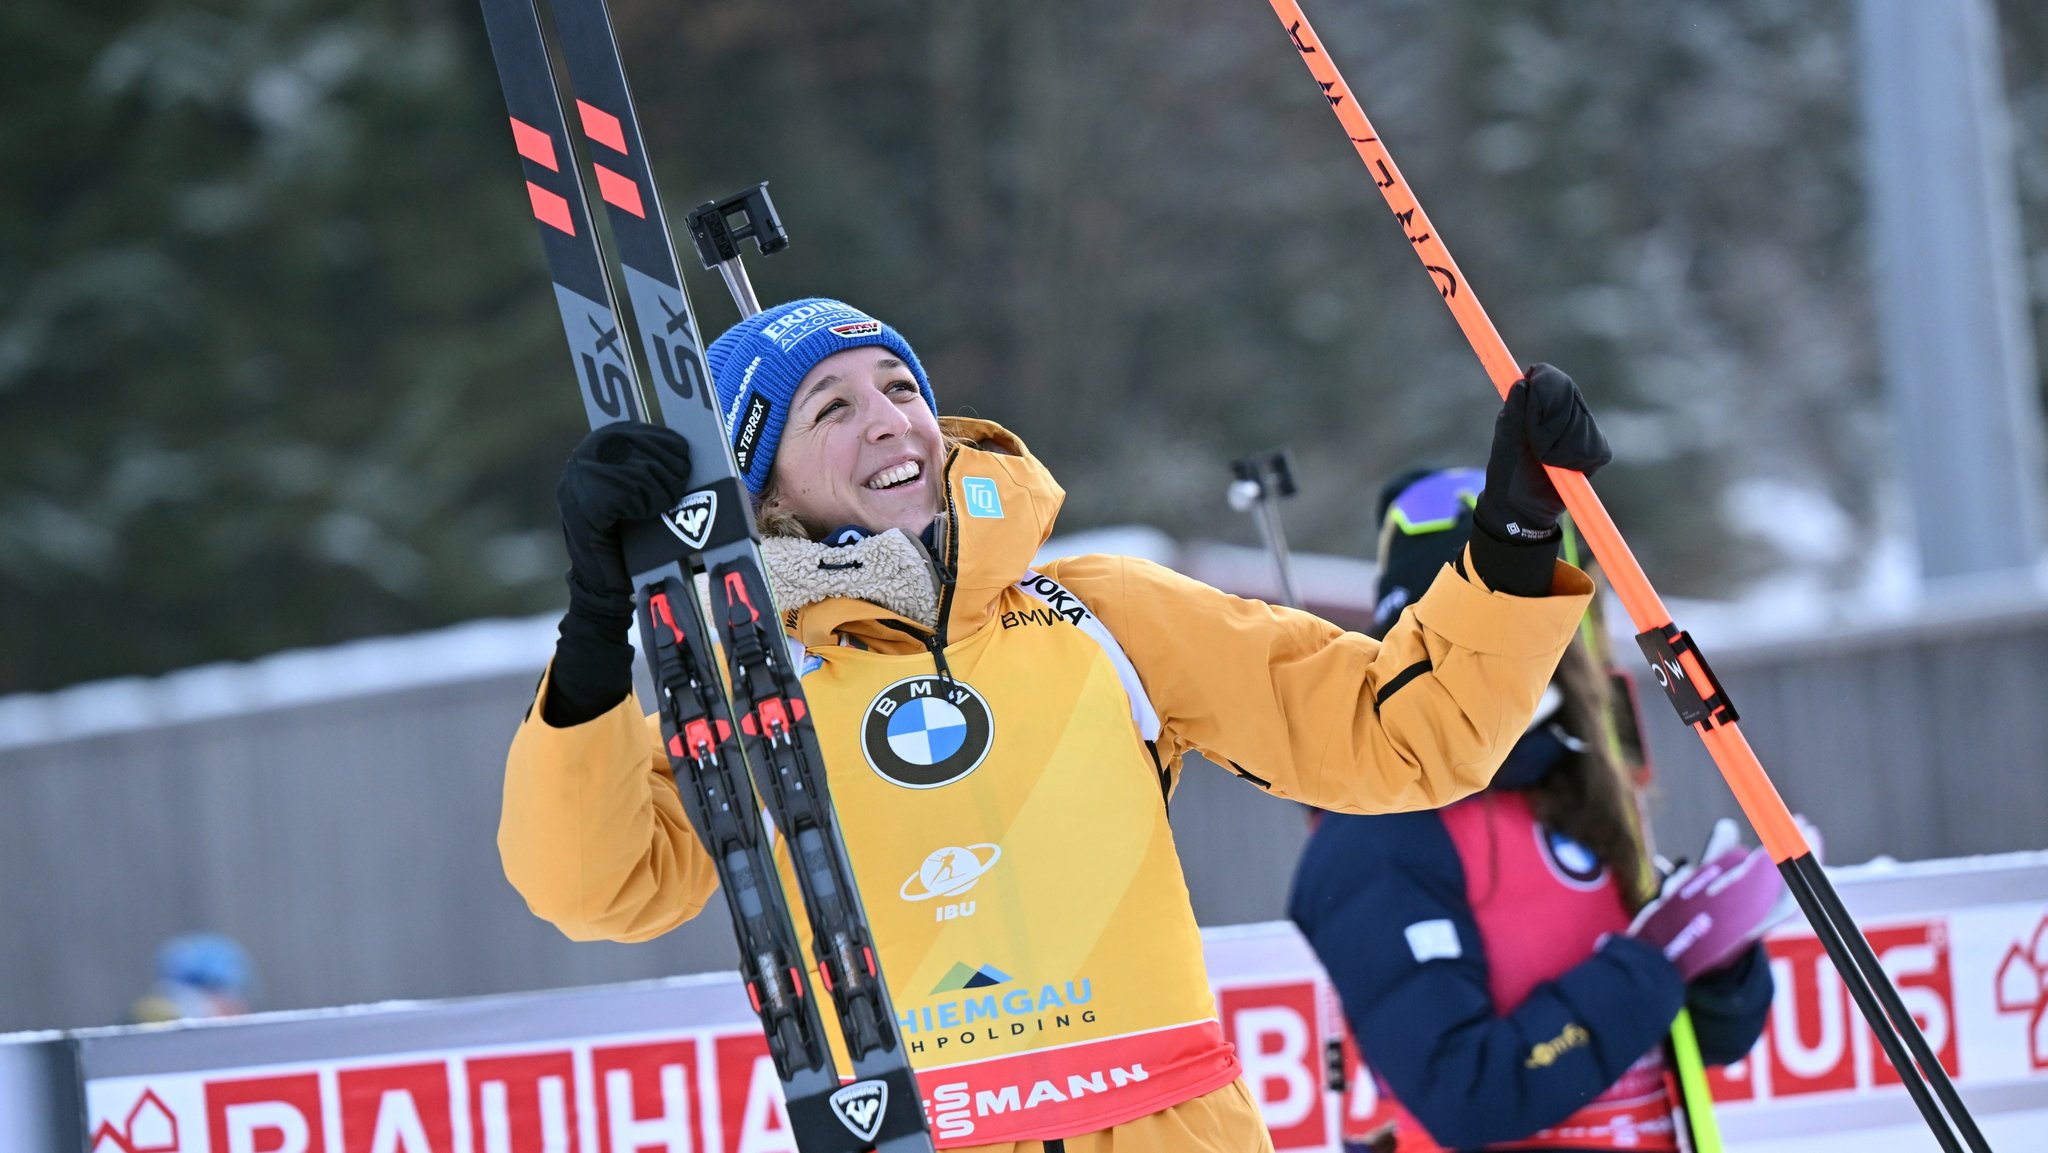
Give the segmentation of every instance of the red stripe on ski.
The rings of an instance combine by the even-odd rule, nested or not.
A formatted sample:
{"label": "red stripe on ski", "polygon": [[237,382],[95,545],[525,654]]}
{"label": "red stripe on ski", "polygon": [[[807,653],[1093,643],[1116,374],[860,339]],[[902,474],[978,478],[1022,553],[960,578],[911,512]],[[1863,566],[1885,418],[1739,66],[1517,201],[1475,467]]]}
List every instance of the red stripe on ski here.
{"label": "red stripe on ski", "polygon": [[585,133],[588,138],[623,155],[628,153],[620,120],[616,117],[579,99],[576,103]]}
{"label": "red stripe on ski", "polygon": [[516,118],[509,118],[513,131],[516,149],[521,156],[552,171],[559,171],[552,139],[546,132],[525,123]]}
{"label": "red stripe on ski", "polygon": [[567,201],[561,196],[530,181],[526,184],[534,214],[537,219],[571,236],[576,234],[573,217]]}
{"label": "red stripe on ski", "polygon": [[638,186],[633,180],[600,164],[592,163],[595,172],[601,196],[608,203],[644,219],[646,215]]}

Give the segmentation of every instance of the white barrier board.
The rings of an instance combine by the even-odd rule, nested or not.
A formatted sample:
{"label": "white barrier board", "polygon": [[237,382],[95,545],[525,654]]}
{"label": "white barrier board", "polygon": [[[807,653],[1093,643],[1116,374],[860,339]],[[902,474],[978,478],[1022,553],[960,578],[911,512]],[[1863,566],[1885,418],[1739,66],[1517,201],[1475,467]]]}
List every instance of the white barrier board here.
{"label": "white barrier board", "polygon": [[[736,976],[718,975],[649,985],[477,1001],[291,1015],[171,1031],[96,1030],[76,1034],[86,1095],[89,1153],[794,1153],[774,1076]],[[2048,1141],[2048,853],[1835,872],[1836,884],[1997,1149],[2033,1149]],[[1779,989],[1764,1036],[1748,1059],[1713,1076],[1727,1148],[1744,1153],[1921,1150],[1933,1143],[1813,937],[1802,928],[1777,933],[1768,944]],[[1335,1150],[1340,1129],[1366,1123],[1378,1106],[1369,1079],[1355,1076],[1342,1098],[1323,1089],[1323,1053],[1338,1035],[1335,999],[1311,953],[1288,925],[1275,924],[1209,930],[1205,943],[1220,1016],[1281,1150]]]}

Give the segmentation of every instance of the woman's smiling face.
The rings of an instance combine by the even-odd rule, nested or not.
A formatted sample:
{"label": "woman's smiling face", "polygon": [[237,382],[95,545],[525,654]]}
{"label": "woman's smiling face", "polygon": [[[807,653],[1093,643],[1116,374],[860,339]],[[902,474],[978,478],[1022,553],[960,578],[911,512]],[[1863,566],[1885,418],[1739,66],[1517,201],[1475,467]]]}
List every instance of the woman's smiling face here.
{"label": "woman's smiling face", "polygon": [[944,503],[940,474],[944,447],[937,420],[908,367],[888,348],[870,346],[841,351],[818,362],[800,383],[776,450],[770,485],[772,503],[796,517],[814,539],[849,523],[877,533],[896,527],[915,538],[940,514]]}

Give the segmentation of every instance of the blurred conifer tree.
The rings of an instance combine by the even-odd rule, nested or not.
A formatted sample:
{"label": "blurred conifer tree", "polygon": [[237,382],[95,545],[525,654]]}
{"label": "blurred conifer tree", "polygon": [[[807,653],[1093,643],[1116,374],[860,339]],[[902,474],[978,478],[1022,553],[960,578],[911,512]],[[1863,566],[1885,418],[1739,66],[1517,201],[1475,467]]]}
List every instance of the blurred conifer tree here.
{"label": "blurred conifer tree", "polygon": [[[582,430],[479,19],[470,0],[18,0],[0,16],[0,421],[0,691],[31,689],[556,606],[561,564],[550,495],[557,463]],[[1478,459],[1492,412],[1477,367],[1263,5],[904,0],[614,0],[645,129],[672,211],[768,177],[796,240],[790,254],[754,264],[763,298],[843,294],[906,329],[931,368],[942,405],[1013,425],[1068,484],[1067,528],[1144,519],[1181,535],[1253,538],[1221,499],[1229,457],[1285,443],[1296,449],[1305,491],[1287,514],[1300,547],[1368,552],[1365,493],[1405,463]],[[1678,9],[1618,2],[1380,0],[1315,9],[1319,28],[1516,353],[1561,364],[1583,383],[1620,451],[1601,488],[1660,588],[1714,595],[1773,565],[1725,515],[1723,489],[1761,476],[1836,504],[1867,546],[1887,453],[1872,344],[1849,0],[1744,0]],[[2002,0],[2030,239],[2048,214],[2048,22],[2019,0]],[[708,277],[692,284],[703,327],[716,333],[733,313]]]}

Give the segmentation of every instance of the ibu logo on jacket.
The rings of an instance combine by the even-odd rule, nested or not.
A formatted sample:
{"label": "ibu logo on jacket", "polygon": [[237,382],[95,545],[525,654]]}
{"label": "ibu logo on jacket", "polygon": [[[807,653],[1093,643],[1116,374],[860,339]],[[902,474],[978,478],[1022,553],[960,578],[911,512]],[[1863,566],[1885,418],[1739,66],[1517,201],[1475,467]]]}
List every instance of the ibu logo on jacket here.
{"label": "ibu logo on jacket", "polygon": [[964,778],[981,764],[992,745],[993,721],[990,709],[980,694],[963,682],[934,676],[920,676],[899,681],[883,689],[868,706],[862,728],[862,750],[873,771],[893,784],[914,789],[936,788]]}

